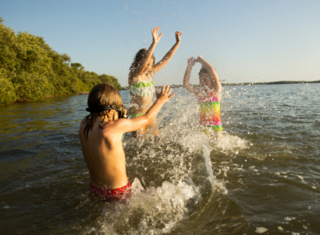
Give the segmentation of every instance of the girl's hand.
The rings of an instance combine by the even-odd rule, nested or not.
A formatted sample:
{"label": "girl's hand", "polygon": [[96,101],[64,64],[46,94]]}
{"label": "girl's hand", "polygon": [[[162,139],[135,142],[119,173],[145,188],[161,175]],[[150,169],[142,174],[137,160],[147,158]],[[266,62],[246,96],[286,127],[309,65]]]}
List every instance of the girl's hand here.
{"label": "girl's hand", "polygon": [[172,90],[173,89],[168,86],[166,88],[165,85],[163,85],[161,93],[156,89],[155,92],[156,90],[156,94],[157,100],[163,101],[161,102],[165,103],[175,95],[175,93],[174,93],[170,95],[170,94]]}
{"label": "girl's hand", "polygon": [[175,32],[176,42],[179,43],[180,43],[180,36],[183,34],[181,32],[177,31]]}
{"label": "girl's hand", "polygon": [[189,58],[188,59],[188,65],[190,66],[194,66],[197,61],[192,57],[191,57]]}
{"label": "girl's hand", "polygon": [[150,31],[152,31],[153,41],[156,45],[158,42],[159,42],[162,35],[162,34],[161,32],[158,36],[159,28],[157,25],[155,28]]}
{"label": "girl's hand", "polygon": [[196,58],[196,62],[200,62],[202,58],[202,55],[199,55],[197,59]]}

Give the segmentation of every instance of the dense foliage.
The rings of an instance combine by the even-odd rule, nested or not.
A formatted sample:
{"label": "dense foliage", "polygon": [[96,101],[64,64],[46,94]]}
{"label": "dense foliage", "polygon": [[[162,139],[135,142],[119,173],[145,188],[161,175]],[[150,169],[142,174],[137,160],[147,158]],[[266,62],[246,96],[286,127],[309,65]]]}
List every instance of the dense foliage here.
{"label": "dense foliage", "polygon": [[0,104],[10,103],[21,100],[40,100],[48,96],[71,94],[77,94],[90,91],[95,85],[104,82],[108,82],[114,85],[116,89],[121,90],[121,86],[118,82],[117,78],[105,74],[99,75],[93,72],[85,71],[83,66],[79,63],[71,63],[70,57],[66,54],[60,54],[53,50],[45,42],[42,37],[35,36],[26,32],[19,32],[17,35],[12,29],[4,26],[2,16],[0,19]]}

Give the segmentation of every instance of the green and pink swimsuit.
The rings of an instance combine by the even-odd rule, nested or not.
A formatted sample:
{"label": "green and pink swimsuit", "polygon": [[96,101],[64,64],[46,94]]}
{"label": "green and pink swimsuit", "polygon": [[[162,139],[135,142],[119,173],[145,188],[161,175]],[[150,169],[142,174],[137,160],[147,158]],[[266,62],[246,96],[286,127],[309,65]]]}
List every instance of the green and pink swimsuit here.
{"label": "green and pink swimsuit", "polygon": [[223,131],[222,123],[220,115],[220,103],[214,93],[212,92],[209,97],[202,97],[198,98],[199,110],[199,119],[200,129],[206,133]]}

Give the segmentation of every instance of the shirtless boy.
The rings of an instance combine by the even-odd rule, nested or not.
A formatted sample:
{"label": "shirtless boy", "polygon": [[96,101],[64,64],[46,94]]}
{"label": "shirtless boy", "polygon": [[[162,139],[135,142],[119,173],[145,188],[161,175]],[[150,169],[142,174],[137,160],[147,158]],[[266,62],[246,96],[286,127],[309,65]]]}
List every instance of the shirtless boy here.
{"label": "shirtless boy", "polygon": [[103,201],[109,201],[120,200],[130,196],[130,183],[127,177],[126,168],[125,152],[122,146],[122,138],[124,133],[135,131],[153,122],[163,105],[176,94],[170,94],[172,89],[163,85],[161,93],[156,92],[157,100],[144,116],[140,116],[132,119],[125,119],[127,110],[123,106],[122,98],[116,89],[111,85],[107,83],[97,85],[92,89],[88,97],[88,106],[87,110],[91,113],[83,119],[80,125],[79,133],[83,155],[91,177],[90,191],[98,196],[102,197]]}

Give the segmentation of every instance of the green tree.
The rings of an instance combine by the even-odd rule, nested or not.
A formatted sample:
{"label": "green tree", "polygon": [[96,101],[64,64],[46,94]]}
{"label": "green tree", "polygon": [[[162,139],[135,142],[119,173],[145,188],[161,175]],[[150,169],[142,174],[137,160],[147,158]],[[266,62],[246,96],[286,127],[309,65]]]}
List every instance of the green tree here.
{"label": "green tree", "polygon": [[6,72],[4,69],[0,69],[0,103],[11,103],[15,101],[16,101],[17,97],[16,96],[14,87],[12,83],[7,77]]}
{"label": "green tree", "polygon": [[121,87],[116,78],[109,75],[99,75],[93,72],[85,71],[84,66],[79,63],[71,63],[71,58],[66,54],[60,54],[55,51],[46,43],[42,37],[35,36],[26,32],[18,32],[16,35],[13,29],[7,27],[3,24],[4,20],[1,16],[0,21],[0,103],[11,103],[17,100],[40,100],[47,96],[56,95],[73,94],[77,94],[90,91],[94,86],[102,82],[108,82],[115,86],[119,91]]}
{"label": "green tree", "polygon": [[71,63],[71,67],[76,69],[83,70],[84,70],[84,67],[79,63]]}
{"label": "green tree", "polygon": [[31,74],[26,72],[22,72],[17,76],[13,79],[16,85],[15,89],[16,91],[17,96],[22,100],[40,100],[44,98],[48,95],[49,95],[48,90],[49,86],[47,79],[42,75],[34,73]]}
{"label": "green tree", "polygon": [[122,89],[120,83],[119,85],[118,79],[113,76],[108,75],[104,74],[100,75],[99,76],[99,77],[102,83],[107,83],[105,82],[112,84],[117,90],[121,90]]}

